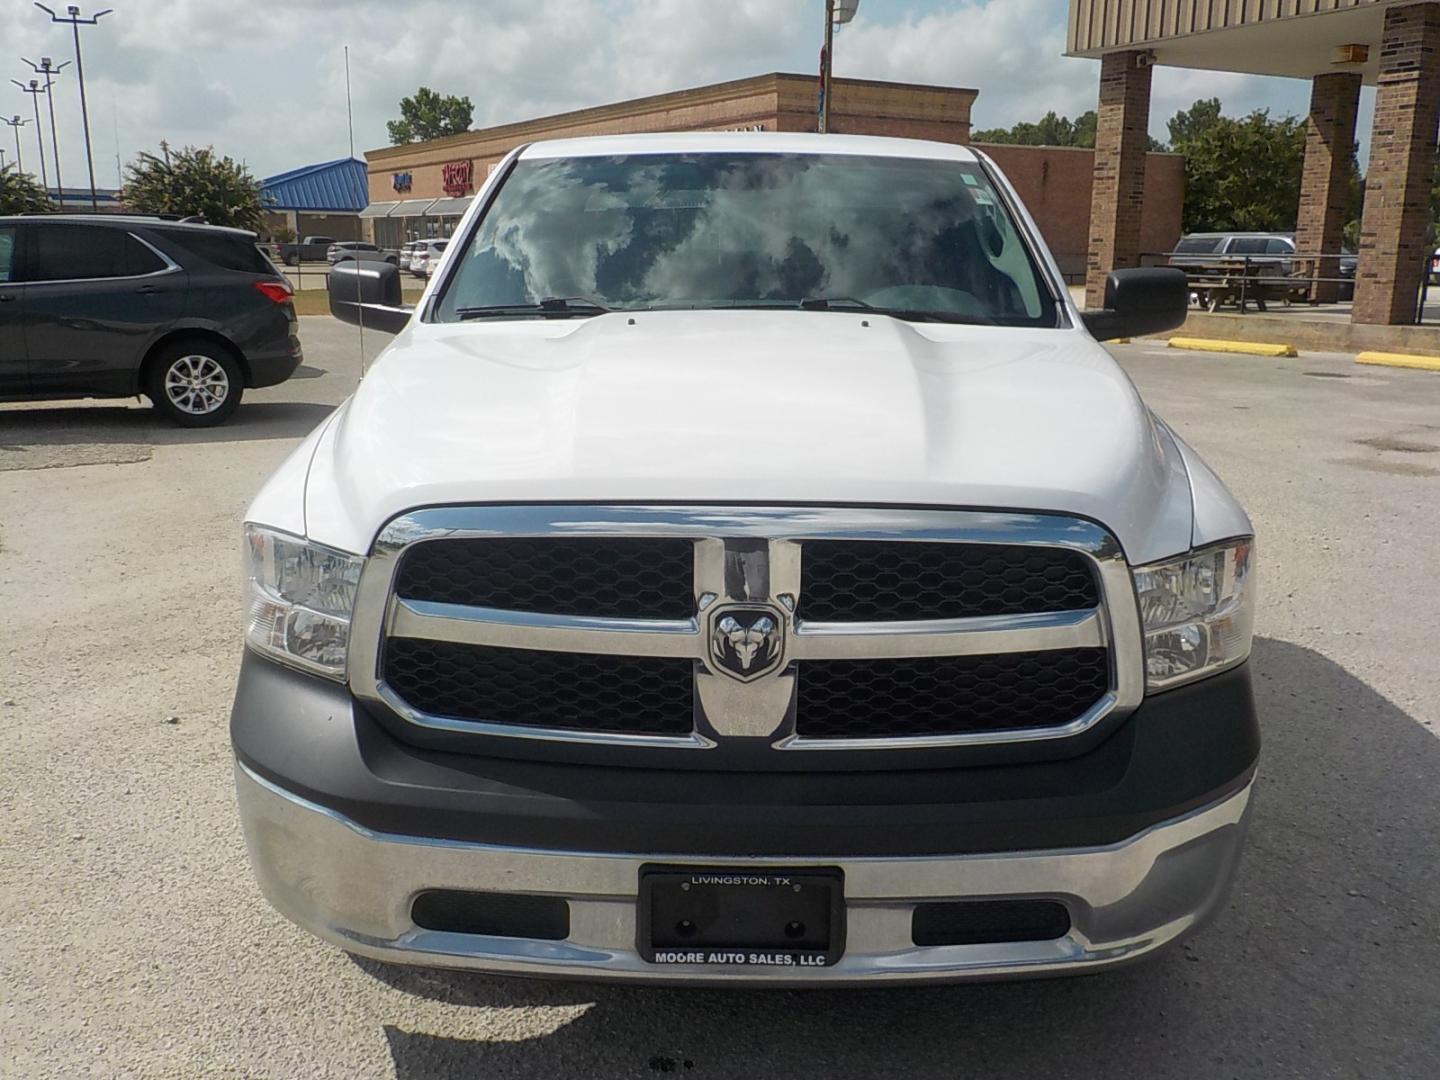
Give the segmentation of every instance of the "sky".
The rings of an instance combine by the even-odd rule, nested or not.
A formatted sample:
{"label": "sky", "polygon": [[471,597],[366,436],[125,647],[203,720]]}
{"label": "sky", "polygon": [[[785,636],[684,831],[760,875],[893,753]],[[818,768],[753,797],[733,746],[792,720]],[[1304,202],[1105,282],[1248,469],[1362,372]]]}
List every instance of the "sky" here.
{"label": "sky", "polygon": [[[387,145],[385,121],[398,116],[398,100],[422,85],[473,99],[477,127],[777,70],[807,72],[816,69],[824,0],[276,0],[264,5],[233,0],[109,0],[115,11],[81,33],[97,184],[115,187],[118,165],[166,140],[173,146],[208,145],[247,164],[259,178],[349,153],[343,45],[349,44],[356,153]],[[975,128],[1006,127],[1052,110],[1072,116],[1096,106],[1098,63],[1063,57],[1066,0],[862,0],[857,18],[836,36],[836,75],[976,87]],[[1200,97],[1218,96],[1232,115],[1269,107],[1274,114],[1305,112],[1309,85],[1301,81],[1160,68],[1155,72],[1152,133],[1165,139],[1165,119]],[[29,0],[0,0],[0,115],[32,116],[30,97],[7,81],[34,77],[20,57],[74,59],[70,27],[53,25]],[[86,181],[78,92],[72,65],[55,83],[55,101],[65,185],[82,187]],[[36,171],[34,123],[21,129],[26,171]],[[0,128],[8,162],[15,152],[11,130]],[[49,157],[49,117],[42,117]]]}

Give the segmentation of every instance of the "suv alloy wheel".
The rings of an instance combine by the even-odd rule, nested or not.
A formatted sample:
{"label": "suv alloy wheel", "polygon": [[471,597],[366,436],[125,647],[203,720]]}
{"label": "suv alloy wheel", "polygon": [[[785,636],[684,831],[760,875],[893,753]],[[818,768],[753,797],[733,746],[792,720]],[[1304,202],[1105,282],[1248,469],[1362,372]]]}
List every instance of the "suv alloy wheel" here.
{"label": "suv alloy wheel", "polygon": [[230,418],[240,403],[244,382],[239,366],[225,350],[207,341],[191,340],[178,342],[163,351],[149,369],[145,390],[157,410],[180,427],[214,427]]}

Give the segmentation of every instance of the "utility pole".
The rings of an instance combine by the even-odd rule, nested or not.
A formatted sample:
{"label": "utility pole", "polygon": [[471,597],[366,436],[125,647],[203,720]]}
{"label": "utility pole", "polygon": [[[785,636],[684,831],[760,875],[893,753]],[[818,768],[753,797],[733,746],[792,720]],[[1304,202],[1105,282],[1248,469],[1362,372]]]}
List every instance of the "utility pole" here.
{"label": "utility pole", "polygon": [[[72,24],[79,87],[92,209],[98,211],[98,205],[88,115],[79,30],[80,25],[97,25],[100,18],[114,10],[105,9],[88,18],[80,18],[80,8],[72,4],[67,7],[67,17],[62,18],[46,5],[37,2],[35,6],[50,15],[52,22]],[[59,168],[57,157],[57,184]]]}
{"label": "utility pole", "polygon": [[347,119],[349,131],[349,158],[354,159],[353,113],[348,44],[344,48],[347,103]]}
{"label": "utility pole", "polygon": [[834,0],[826,0],[824,39],[821,55],[820,98],[820,105],[818,125],[818,132],[822,134],[827,133],[830,107],[833,38],[835,7]]}
{"label": "utility pole", "polygon": [[20,128],[29,122],[17,114],[10,118],[0,117],[1,120],[13,129],[15,144],[15,155],[18,171],[23,173],[23,160],[21,149]]}
{"label": "utility pole", "polygon": [[42,185],[48,190],[48,175],[46,167],[43,140],[43,128],[40,121],[39,96],[46,92],[37,79],[30,79],[28,86],[14,79],[10,80],[23,91],[31,95],[35,113],[37,146],[40,156]]}
{"label": "utility pole", "polygon": [[820,81],[821,85],[818,132],[828,133],[833,84],[833,44],[835,27],[850,22],[857,12],[860,0],[826,0],[824,42],[821,54],[821,68]]}
{"label": "utility pole", "polygon": [[56,66],[51,57],[42,57],[39,65],[23,57],[25,63],[29,64],[35,72],[45,74],[44,89],[48,105],[52,136],[52,157],[57,176],[56,188],[57,198],[57,205],[63,209],[64,201],[63,182],[61,178],[61,169],[58,148],[58,139],[52,90],[53,76],[58,74],[70,62],[64,62]]}

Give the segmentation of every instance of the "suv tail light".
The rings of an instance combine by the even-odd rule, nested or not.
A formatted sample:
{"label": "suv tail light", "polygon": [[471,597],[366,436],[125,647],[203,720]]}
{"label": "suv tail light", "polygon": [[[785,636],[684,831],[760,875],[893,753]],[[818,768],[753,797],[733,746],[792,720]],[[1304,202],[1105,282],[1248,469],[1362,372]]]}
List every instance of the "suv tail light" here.
{"label": "suv tail light", "polygon": [[264,280],[255,282],[253,287],[268,299],[277,304],[283,304],[291,302],[293,298],[293,289],[288,283],[284,282]]}

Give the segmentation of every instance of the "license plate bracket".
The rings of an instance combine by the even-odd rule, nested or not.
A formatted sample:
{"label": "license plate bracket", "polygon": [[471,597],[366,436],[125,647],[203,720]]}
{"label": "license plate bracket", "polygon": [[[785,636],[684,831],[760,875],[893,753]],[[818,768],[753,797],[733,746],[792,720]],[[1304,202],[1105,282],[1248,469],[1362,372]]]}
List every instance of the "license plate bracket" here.
{"label": "license plate bracket", "polygon": [[842,871],[838,868],[756,869],[646,865],[640,871],[637,923],[638,951],[647,962],[663,965],[689,964],[734,967],[821,968],[837,963],[844,951],[845,915]]}

